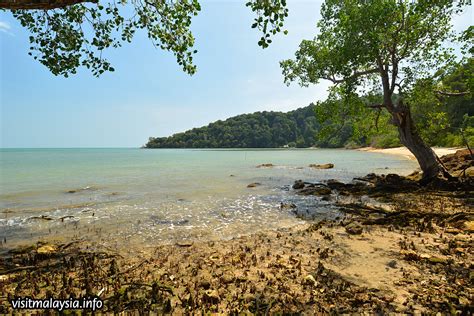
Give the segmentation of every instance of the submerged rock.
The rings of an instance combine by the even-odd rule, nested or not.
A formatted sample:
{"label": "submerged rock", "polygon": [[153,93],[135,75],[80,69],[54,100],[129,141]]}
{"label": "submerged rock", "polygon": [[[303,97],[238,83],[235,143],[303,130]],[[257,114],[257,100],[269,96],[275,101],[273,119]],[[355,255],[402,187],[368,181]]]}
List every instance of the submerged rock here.
{"label": "submerged rock", "polygon": [[255,167],[260,168],[268,168],[273,167],[275,166],[271,163],[266,163],[258,165]]}
{"label": "submerged rock", "polygon": [[299,194],[304,195],[312,195],[321,196],[330,195],[332,191],[331,190],[330,188],[323,186],[313,186],[311,187],[307,187],[303,189],[299,192]]}
{"label": "submerged rock", "polygon": [[310,164],[309,166],[310,168],[321,169],[329,169],[334,168],[334,164],[330,163],[325,163],[327,164]]}
{"label": "submerged rock", "polygon": [[83,191],[95,191],[99,190],[95,187],[87,186],[83,188],[82,188],[67,190],[66,193],[73,194],[73,193],[77,193]]}
{"label": "submerged rock", "polygon": [[189,220],[187,219],[175,220],[171,220],[161,219],[160,217],[153,215],[151,217],[150,215],[150,220],[152,220],[154,224],[165,225],[171,225],[178,226],[185,225],[189,223]]}
{"label": "submerged rock", "polygon": [[249,184],[248,183],[247,188],[253,188],[261,185],[261,183],[256,182],[254,183]]}
{"label": "submerged rock", "polygon": [[281,202],[280,207],[280,209],[284,210],[291,209],[295,209],[297,208],[296,204],[292,203],[285,203]]}

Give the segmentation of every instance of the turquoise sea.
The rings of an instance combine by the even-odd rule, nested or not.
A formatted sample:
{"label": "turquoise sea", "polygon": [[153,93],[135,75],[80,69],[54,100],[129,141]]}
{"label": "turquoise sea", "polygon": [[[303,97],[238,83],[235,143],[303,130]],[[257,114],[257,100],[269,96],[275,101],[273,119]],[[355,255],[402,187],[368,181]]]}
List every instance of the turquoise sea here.
{"label": "turquoise sea", "polygon": [[[416,167],[416,163],[396,156],[341,149],[244,149],[195,150],[189,149],[0,149],[0,238],[7,241],[3,247],[43,240],[69,240],[73,238],[86,239],[114,248],[141,245],[145,247],[182,240],[208,240],[225,239],[262,230],[295,225],[302,222],[289,210],[280,210],[280,202],[296,203],[301,211],[313,218],[335,217],[338,213],[330,204],[314,197],[300,197],[293,194],[291,184],[298,179],[314,182],[332,178],[344,181],[369,173],[409,173]],[[318,170],[307,167],[313,163],[334,163],[335,169]],[[274,168],[255,168],[262,163],[273,163]],[[253,181],[262,184],[254,188],[246,188]]]}

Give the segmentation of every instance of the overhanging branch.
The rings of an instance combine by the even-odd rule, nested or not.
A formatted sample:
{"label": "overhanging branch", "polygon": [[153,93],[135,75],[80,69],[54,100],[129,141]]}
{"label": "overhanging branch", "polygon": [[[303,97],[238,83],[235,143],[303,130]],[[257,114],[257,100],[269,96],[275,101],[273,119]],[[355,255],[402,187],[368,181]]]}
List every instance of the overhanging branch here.
{"label": "overhanging branch", "polygon": [[98,0],[0,0],[0,8],[10,10],[32,10],[36,9],[43,10],[48,10],[66,7],[76,4],[83,3],[98,3]]}
{"label": "overhanging branch", "polygon": [[359,77],[361,77],[370,74],[374,74],[379,72],[379,70],[378,68],[375,68],[364,71],[354,72],[353,74],[347,77],[339,79],[335,78],[335,76],[334,75],[321,77],[323,79],[328,80],[334,83],[335,84],[341,83],[353,80]]}

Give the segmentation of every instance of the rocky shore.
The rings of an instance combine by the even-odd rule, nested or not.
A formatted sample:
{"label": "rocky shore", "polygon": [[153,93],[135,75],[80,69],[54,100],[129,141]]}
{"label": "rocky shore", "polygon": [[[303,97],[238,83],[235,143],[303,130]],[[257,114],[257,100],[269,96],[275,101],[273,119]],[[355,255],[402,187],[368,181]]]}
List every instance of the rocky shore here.
{"label": "rocky shore", "polygon": [[[372,174],[345,184],[335,180],[318,183],[296,182],[293,187],[295,194],[313,195],[315,199],[325,199],[339,206],[343,215],[334,221],[316,222],[309,221],[301,226],[275,231],[267,231],[227,241],[190,243],[160,246],[139,258],[98,248],[84,242],[72,242],[64,244],[37,244],[19,249],[13,249],[0,259],[0,314],[13,312],[8,300],[18,296],[66,298],[70,297],[99,296],[104,302],[103,312],[153,312],[175,314],[210,313],[225,314],[277,314],[290,313],[312,315],[319,313],[380,313],[473,314],[474,253],[472,234],[474,230],[474,179],[468,170],[474,166],[470,153],[463,151],[442,159],[450,170],[458,172],[459,181],[445,186],[421,186],[417,181],[417,174],[406,177],[395,175],[376,176]],[[282,204],[282,208],[294,208],[295,215],[303,217],[302,211],[291,205]]]}

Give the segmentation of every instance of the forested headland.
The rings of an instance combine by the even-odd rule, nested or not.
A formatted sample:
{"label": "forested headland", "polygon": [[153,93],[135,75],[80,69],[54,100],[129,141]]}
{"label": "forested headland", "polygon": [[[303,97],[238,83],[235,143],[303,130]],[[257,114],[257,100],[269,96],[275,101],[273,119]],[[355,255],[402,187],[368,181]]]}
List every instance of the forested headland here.
{"label": "forested headland", "polygon": [[[351,102],[351,107],[339,106],[344,100],[327,100],[285,113],[281,112],[267,111],[239,115],[225,120],[220,120],[203,127],[193,129],[167,137],[151,137],[145,147],[150,148],[269,148],[292,147],[300,148],[315,147],[353,147],[370,146],[382,148],[401,146],[396,128],[390,122],[390,115],[369,106],[376,95],[367,95],[360,103]],[[440,69],[434,77],[418,80],[407,96],[415,122],[420,133],[425,142],[432,146],[462,146],[474,144],[474,105],[472,93],[458,96],[450,96],[441,94],[436,90],[441,84],[451,91],[462,91],[472,88],[472,74],[474,70],[474,59],[470,58],[466,63],[447,69]]]}

